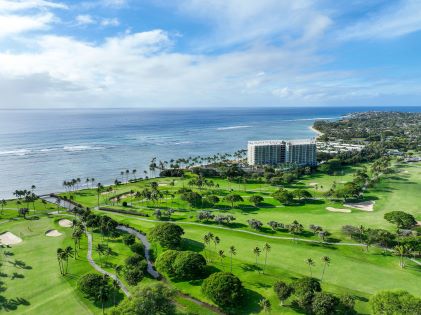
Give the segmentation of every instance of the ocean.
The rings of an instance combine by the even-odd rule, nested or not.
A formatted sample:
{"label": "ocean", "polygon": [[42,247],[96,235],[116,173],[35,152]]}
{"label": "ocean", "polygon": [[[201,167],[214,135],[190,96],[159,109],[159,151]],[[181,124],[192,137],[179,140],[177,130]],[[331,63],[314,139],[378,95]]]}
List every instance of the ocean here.
{"label": "ocean", "polygon": [[249,140],[278,139],[298,139],[315,137],[315,133],[309,129],[316,119],[337,119],[350,112],[372,110],[384,110],[421,111],[419,107],[373,108],[301,108],[220,109],[194,110],[100,109],[30,110],[0,110],[0,198],[11,198],[15,189],[27,189],[36,184],[36,194],[63,191],[62,181],[80,177],[83,183],[86,177],[95,178],[97,183],[109,184],[119,177],[121,171],[136,169],[138,176],[143,175],[143,171],[148,169],[149,162],[154,156],[159,160],[166,160],[198,155],[205,156],[217,153],[230,153],[240,149],[245,149]]}

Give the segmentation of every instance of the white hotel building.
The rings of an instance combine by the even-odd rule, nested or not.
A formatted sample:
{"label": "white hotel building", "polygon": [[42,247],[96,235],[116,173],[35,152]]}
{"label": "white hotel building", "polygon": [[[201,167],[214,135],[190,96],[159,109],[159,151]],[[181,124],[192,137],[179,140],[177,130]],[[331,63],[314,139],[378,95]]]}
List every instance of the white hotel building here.
{"label": "white hotel building", "polygon": [[299,165],[317,165],[316,154],[316,144],[314,140],[264,140],[260,141],[248,141],[248,165],[277,165],[287,163],[291,163]]}

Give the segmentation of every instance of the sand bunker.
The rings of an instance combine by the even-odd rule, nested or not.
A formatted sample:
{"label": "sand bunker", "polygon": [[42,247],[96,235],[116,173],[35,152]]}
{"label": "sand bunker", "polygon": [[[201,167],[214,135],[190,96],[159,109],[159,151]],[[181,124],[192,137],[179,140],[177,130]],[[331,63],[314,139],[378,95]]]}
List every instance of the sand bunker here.
{"label": "sand bunker", "polygon": [[319,184],[315,182],[314,182],[308,184],[311,186],[315,186]]}
{"label": "sand bunker", "polygon": [[45,234],[46,236],[51,237],[58,237],[62,235],[63,234],[56,230],[48,230]]}
{"label": "sand bunker", "polygon": [[65,227],[72,227],[73,225],[72,221],[71,221],[67,219],[62,219],[58,222],[60,226]]}
{"label": "sand bunker", "polygon": [[22,242],[22,239],[10,232],[6,232],[0,235],[0,244],[5,245],[12,245],[17,244]]}
{"label": "sand bunker", "polygon": [[351,213],[351,210],[349,209],[345,209],[330,207],[326,207],[326,210],[333,212],[349,213]]}
{"label": "sand bunker", "polygon": [[363,201],[365,202],[351,203],[347,203],[343,205],[346,207],[352,208],[364,211],[370,211],[370,212],[374,210],[374,206],[375,202],[373,201]]}

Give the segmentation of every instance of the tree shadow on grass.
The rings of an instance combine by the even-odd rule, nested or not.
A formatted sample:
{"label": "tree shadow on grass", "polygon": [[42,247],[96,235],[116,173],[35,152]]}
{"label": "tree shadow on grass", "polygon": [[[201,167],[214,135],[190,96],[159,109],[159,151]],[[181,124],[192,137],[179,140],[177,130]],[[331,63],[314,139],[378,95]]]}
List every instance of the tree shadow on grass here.
{"label": "tree shadow on grass", "polygon": [[31,304],[26,299],[18,297],[17,298],[7,299],[6,297],[2,296],[0,296],[0,311],[3,310],[7,312],[7,311],[11,311],[15,310],[21,305],[25,306],[29,306]]}
{"label": "tree shadow on grass", "polygon": [[262,295],[256,292],[249,289],[245,289],[245,292],[241,305],[237,306],[233,312],[230,312],[230,310],[227,310],[228,314],[240,314],[244,315],[249,314],[255,314],[260,312],[261,311],[261,307],[259,305],[259,301],[264,298],[263,297]]}
{"label": "tree shadow on grass", "polygon": [[324,249],[337,250],[339,249],[333,245],[324,243],[309,243],[308,245],[312,247],[323,247]]}
{"label": "tree shadow on grass", "polygon": [[191,239],[185,238],[183,238],[182,244],[182,248],[186,250],[190,250],[196,252],[200,252],[204,250],[204,246],[203,243]]}
{"label": "tree shadow on grass", "polygon": [[261,267],[254,264],[245,263],[247,264],[241,264],[241,269],[246,272],[253,272],[257,271],[259,272],[260,274],[260,271],[264,270]]}
{"label": "tree shadow on grass", "polygon": [[22,279],[26,277],[22,274],[15,272],[14,271],[10,278],[11,280],[18,279]]}

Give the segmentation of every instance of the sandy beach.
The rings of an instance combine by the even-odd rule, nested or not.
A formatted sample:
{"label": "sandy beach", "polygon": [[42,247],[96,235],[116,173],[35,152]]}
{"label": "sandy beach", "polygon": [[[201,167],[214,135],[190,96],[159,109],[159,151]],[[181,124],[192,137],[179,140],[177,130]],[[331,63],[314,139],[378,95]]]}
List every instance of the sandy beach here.
{"label": "sandy beach", "polygon": [[317,134],[316,138],[317,138],[323,135],[323,133],[313,128],[313,126],[309,126],[308,128]]}

